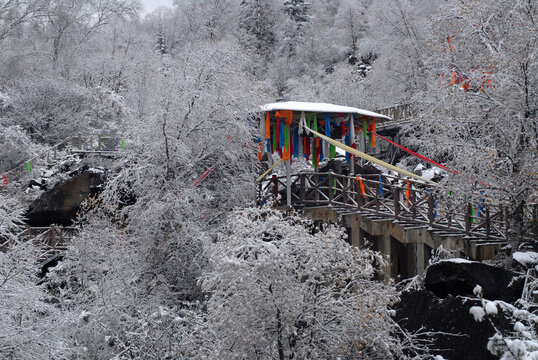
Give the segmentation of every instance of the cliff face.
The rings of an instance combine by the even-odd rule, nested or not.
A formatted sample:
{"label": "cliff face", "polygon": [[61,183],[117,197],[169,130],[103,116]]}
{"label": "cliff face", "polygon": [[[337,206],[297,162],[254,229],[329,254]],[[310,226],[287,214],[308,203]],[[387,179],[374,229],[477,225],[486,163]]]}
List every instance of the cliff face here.
{"label": "cliff face", "polygon": [[104,174],[100,172],[96,172],[83,168],[76,173],[72,178],[55,186],[50,190],[46,192],[38,199],[31,204],[26,215],[28,225],[36,227],[54,224],[66,226],[71,225],[82,202],[89,196],[98,192],[104,180]]}
{"label": "cliff face", "polygon": [[[396,321],[404,328],[412,332],[421,329],[434,333],[426,337],[433,341],[432,348],[434,353],[442,355],[445,359],[497,359],[487,349],[488,340],[495,332],[489,321],[478,322],[474,320],[469,311],[472,306],[480,306],[480,300],[473,295],[473,287],[478,284],[483,288],[484,298],[491,300],[502,300],[509,303],[513,303],[520,297],[523,288],[524,278],[510,271],[477,262],[460,262],[442,261],[428,267],[422,288],[402,291],[400,296],[401,300],[396,306]],[[511,326],[501,311],[492,321],[498,329],[505,329]]]}

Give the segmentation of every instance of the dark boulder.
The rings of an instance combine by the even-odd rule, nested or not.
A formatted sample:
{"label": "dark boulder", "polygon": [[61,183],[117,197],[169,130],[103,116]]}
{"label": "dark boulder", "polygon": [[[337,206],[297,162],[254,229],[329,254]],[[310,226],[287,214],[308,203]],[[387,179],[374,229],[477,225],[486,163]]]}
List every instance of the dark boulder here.
{"label": "dark boulder", "polygon": [[475,321],[469,311],[472,306],[480,306],[480,301],[476,299],[469,299],[458,296],[449,295],[444,298],[438,297],[430,291],[424,289],[410,292],[405,292],[400,295],[401,302],[395,306],[396,314],[395,319],[401,327],[411,332],[421,331],[430,333],[424,336],[425,340],[431,341],[432,354],[440,355],[449,360],[476,359],[497,359],[487,349],[488,340],[496,331],[486,319],[481,322]]}
{"label": "dark boulder", "polygon": [[64,182],[59,183],[52,189],[46,192],[31,204],[26,215],[28,225],[35,227],[41,227],[56,224],[66,226],[71,225],[81,204],[88,196],[96,194],[100,189],[104,181],[104,173],[100,172],[90,171],[87,169],[82,169],[75,173],[72,178]]}
{"label": "dark boulder", "polygon": [[434,293],[440,297],[445,297],[449,294],[467,296],[473,296],[473,290],[476,285],[480,285],[483,290],[483,294],[484,298],[494,300],[502,300],[506,302],[513,302],[521,297],[524,283],[524,278],[510,271],[478,262],[454,262],[449,260],[439,262],[430,266],[427,271],[424,283],[426,289]]}
{"label": "dark boulder", "polygon": [[[475,321],[469,310],[473,306],[481,306],[481,302],[473,293],[473,289],[478,283],[482,288],[484,298],[490,300],[502,300],[506,302],[513,303],[520,298],[524,280],[516,274],[507,270],[477,262],[461,260],[444,260],[427,267],[423,288],[403,289],[400,294],[400,302],[395,305],[396,314],[395,319],[402,328],[410,332],[416,332],[420,330],[430,332],[427,336],[432,342],[431,349],[439,349],[432,352],[443,356],[446,359],[496,359],[487,349],[488,340],[495,332],[491,322],[504,333],[514,330],[512,325],[499,308],[498,314],[480,322]],[[400,286],[406,285],[402,282]]]}

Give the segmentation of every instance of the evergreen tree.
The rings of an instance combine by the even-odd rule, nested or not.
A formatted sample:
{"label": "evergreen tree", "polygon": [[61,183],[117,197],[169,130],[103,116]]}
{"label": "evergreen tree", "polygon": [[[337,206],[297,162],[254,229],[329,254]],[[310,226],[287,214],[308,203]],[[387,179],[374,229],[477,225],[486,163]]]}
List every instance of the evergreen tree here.
{"label": "evergreen tree", "polygon": [[311,17],[309,13],[312,4],[303,0],[285,0],[282,7],[284,11],[293,21],[297,23],[298,29],[306,23],[311,21]]}
{"label": "evergreen tree", "polygon": [[271,1],[261,0],[243,0],[240,6],[240,18],[239,22],[240,32],[240,40],[244,48],[253,55],[258,58],[254,60],[260,65],[257,60],[261,61],[261,67],[265,70],[267,63],[270,62],[274,47],[277,42],[277,37],[275,31],[275,12]]}

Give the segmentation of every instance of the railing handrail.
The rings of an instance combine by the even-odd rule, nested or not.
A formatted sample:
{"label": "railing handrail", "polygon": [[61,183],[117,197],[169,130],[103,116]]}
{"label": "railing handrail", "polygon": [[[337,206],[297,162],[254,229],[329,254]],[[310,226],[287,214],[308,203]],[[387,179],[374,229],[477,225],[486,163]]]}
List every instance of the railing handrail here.
{"label": "railing handrail", "polygon": [[[490,203],[487,198],[481,195],[475,197],[463,196],[453,196],[453,201],[445,199],[440,202],[438,188],[423,183],[410,180],[407,188],[407,180],[390,175],[381,174],[381,183],[379,179],[379,174],[360,175],[365,190],[359,189],[357,177],[329,172],[303,172],[291,175],[293,185],[300,185],[300,194],[292,193],[292,203],[303,206],[310,205],[333,205],[351,207],[385,216],[392,216],[395,220],[406,219],[432,227],[451,230],[470,236],[485,237],[489,239],[507,240],[510,228],[509,207],[502,203]],[[528,203],[523,210],[523,228],[530,224],[531,231],[536,232],[533,222],[538,210],[537,203]],[[260,189],[267,192],[271,183],[284,185],[282,181],[286,176],[274,176],[261,182],[267,185],[260,184]],[[273,186],[273,193],[278,193],[278,186]],[[483,201],[473,202],[473,198]],[[396,180],[391,182],[386,180]]]}

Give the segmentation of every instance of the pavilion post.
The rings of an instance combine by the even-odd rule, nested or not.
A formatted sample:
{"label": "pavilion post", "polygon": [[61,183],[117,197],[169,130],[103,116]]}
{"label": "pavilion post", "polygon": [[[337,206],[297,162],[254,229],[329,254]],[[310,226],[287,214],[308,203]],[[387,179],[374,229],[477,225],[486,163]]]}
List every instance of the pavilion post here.
{"label": "pavilion post", "polygon": [[[349,115],[350,127],[350,141],[352,148],[353,146],[354,143],[355,145],[355,137],[354,122],[353,115],[351,114]],[[352,156],[349,157],[353,160],[352,161],[350,161],[351,168],[350,166],[350,172],[351,176],[354,176],[355,172],[355,164],[354,157]]]}
{"label": "pavilion post", "polygon": [[287,206],[291,207],[291,166],[290,159],[289,159],[287,160],[286,161],[286,174],[287,178],[286,185],[287,190],[286,193],[287,198],[286,201]]}

